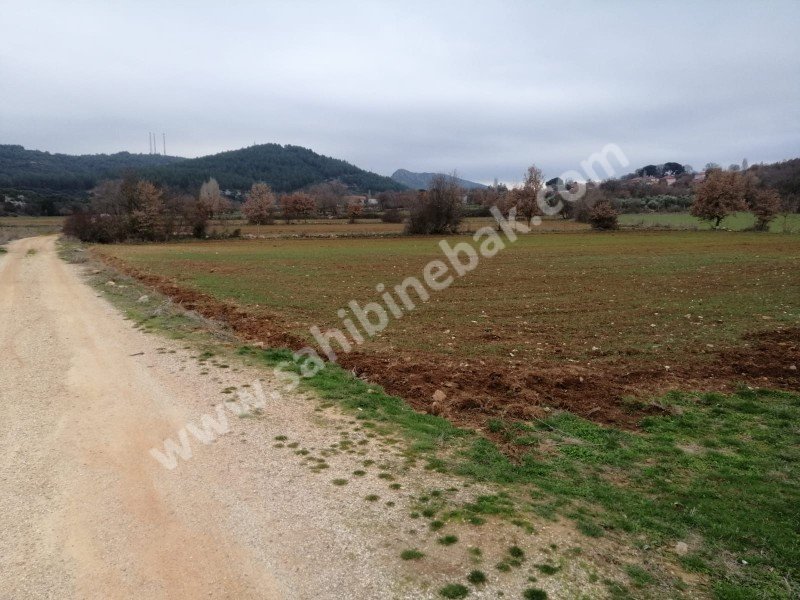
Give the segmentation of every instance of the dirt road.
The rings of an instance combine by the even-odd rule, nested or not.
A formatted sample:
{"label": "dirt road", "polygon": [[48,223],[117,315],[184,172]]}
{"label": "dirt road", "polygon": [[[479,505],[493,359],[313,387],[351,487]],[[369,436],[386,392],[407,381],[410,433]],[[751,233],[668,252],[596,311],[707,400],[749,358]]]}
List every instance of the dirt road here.
{"label": "dirt road", "polygon": [[[321,448],[329,441],[320,427],[312,428],[313,404],[298,397],[294,405],[271,408],[264,420],[241,419],[231,423],[232,432],[196,449],[193,458],[168,471],[148,451],[220,402],[220,389],[232,382],[246,383],[253,375],[243,370],[206,374],[184,347],[138,331],[79,277],[78,268],[57,258],[54,236],[15,241],[0,259],[0,573],[0,598],[348,598],[427,597],[406,587],[407,575],[396,569],[396,551],[384,544],[398,525],[389,518],[378,519],[330,484],[330,477],[312,475],[292,457],[274,450],[274,433],[289,434],[306,446]],[[362,483],[359,494],[378,484]]]}

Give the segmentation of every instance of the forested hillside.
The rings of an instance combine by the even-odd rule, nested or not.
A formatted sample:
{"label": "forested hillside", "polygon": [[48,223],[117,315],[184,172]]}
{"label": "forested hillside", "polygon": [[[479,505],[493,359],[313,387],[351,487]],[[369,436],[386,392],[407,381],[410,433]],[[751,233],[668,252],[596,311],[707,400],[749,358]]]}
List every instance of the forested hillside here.
{"label": "forested hillside", "polygon": [[173,164],[186,159],[154,154],[134,154],[123,152],[113,154],[71,155],[29,150],[19,145],[0,145],[0,188],[10,188],[69,192],[86,190],[94,186],[98,180],[118,176],[125,170],[138,170],[153,166]]}
{"label": "forested hillside", "polygon": [[277,192],[293,191],[307,186],[331,180],[337,180],[353,190],[364,192],[376,192],[405,189],[403,185],[388,178],[361,169],[345,161],[324,156],[299,146],[272,144],[264,144],[184,161],[166,166],[144,170],[142,175],[157,182],[189,190],[197,187],[210,177],[214,177],[223,189],[247,190],[255,182],[266,182]]}
{"label": "forested hillside", "polygon": [[246,190],[257,181],[268,183],[276,192],[288,192],[326,181],[337,180],[352,190],[362,192],[375,192],[405,189],[403,185],[389,178],[365,171],[345,161],[320,155],[306,148],[273,144],[265,144],[193,159],[158,155],[121,153],[75,156],[30,150],[18,145],[0,145],[0,189],[8,193],[19,191],[27,195],[78,197],[104,179],[119,177],[127,172],[194,193],[205,180],[214,177],[224,189]]}

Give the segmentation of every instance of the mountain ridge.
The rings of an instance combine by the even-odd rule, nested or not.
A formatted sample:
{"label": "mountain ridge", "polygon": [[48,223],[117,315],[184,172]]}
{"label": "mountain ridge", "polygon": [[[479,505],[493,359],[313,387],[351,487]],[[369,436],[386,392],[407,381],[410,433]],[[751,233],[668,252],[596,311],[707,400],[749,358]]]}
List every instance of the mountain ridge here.
{"label": "mountain ridge", "polygon": [[[391,179],[412,189],[428,189],[433,178],[440,175],[451,176],[439,173],[417,172],[409,171],[405,169],[398,169],[392,174]],[[465,189],[484,189],[489,186],[475,182],[455,177],[458,184]]]}
{"label": "mountain ridge", "polygon": [[221,187],[244,190],[257,181],[269,183],[276,192],[289,192],[322,182],[336,180],[359,192],[405,189],[403,185],[389,178],[362,169],[343,160],[322,155],[304,147],[271,143],[256,145],[195,158],[188,158],[150,154],[134,154],[127,152],[107,154],[72,155],[25,149],[22,145],[0,144],[0,189],[22,189],[37,192],[56,192],[68,195],[85,193],[103,179],[118,178],[131,171],[140,177],[194,192],[208,178],[215,177]]}

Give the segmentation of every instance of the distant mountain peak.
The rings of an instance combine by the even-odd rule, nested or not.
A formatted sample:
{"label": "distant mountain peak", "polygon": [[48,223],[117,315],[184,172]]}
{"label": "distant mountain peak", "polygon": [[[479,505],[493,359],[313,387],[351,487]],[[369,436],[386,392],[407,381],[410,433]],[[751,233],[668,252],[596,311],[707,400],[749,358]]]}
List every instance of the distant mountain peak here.
{"label": "distant mountain peak", "polygon": [[[434,177],[441,175],[449,177],[449,175],[438,173],[433,173],[421,172],[423,173],[412,172],[405,169],[398,169],[392,174],[391,179],[412,189],[428,189],[431,181]],[[457,182],[463,189],[483,189],[488,186],[456,177]]]}

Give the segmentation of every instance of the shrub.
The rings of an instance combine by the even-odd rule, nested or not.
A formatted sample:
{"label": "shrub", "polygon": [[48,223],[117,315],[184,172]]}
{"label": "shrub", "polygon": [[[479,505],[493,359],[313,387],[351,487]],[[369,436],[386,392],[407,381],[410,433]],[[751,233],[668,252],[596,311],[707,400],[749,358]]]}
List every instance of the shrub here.
{"label": "shrub", "polygon": [[588,219],[593,228],[599,230],[612,230],[618,228],[618,215],[616,211],[609,200],[600,200],[590,209]]}
{"label": "shrub", "polygon": [[572,212],[574,219],[578,222],[589,223],[590,212],[596,203],[606,199],[606,197],[601,190],[593,188],[588,188],[583,196],[573,202]]}
{"label": "shrub", "polygon": [[207,219],[203,218],[199,218],[192,223],[192,236],[198,239],[202,239],[206,237],[208,224]]}
{"label": "shrub", "polygon": [[81,212],[76,212],[65,220],[63,230],[65,234],[76,238],[84,242],[95,243],[112,243],[124,240],[128,235],[127,219],[121,216],[102,214],[93,214]]}
{"label": "shrub", "polygon": [[432,179],[429,190],[422,192],[412,210],[406,226],[406,234],[433,234],[438,235],[450,233],[456,233],[463,217],[462,212],[461,191],[454,178],[438,175]]}
{"label": "shrub", "polygon": [[448,584],[448,585],[440,589],[439,593],[442,597],[450,599],[458,599],[466,597],[469,593],[469,589],[460,584]]}
{"label": "shrub", "polygon": [[388,209],[382,213],[381,218],[382,222],[389,223],[400,223],[404,220],[401,211],[396,208],[392,208]]}
{"label": "shrub", "polygon": [[[613,205],[620,213],[638,213],[643,211],[645,207],[645,203],[643,199],[637,198],[615,198],[613,201]],[[587,211],[586,220],[588,223],[588,213]]]}
{"label": "shrub", "polygon": [[468,582],[474,585],[479,585],[485,583],[487,580],[485,573],[479,570],[472,570],[467,577]]}

